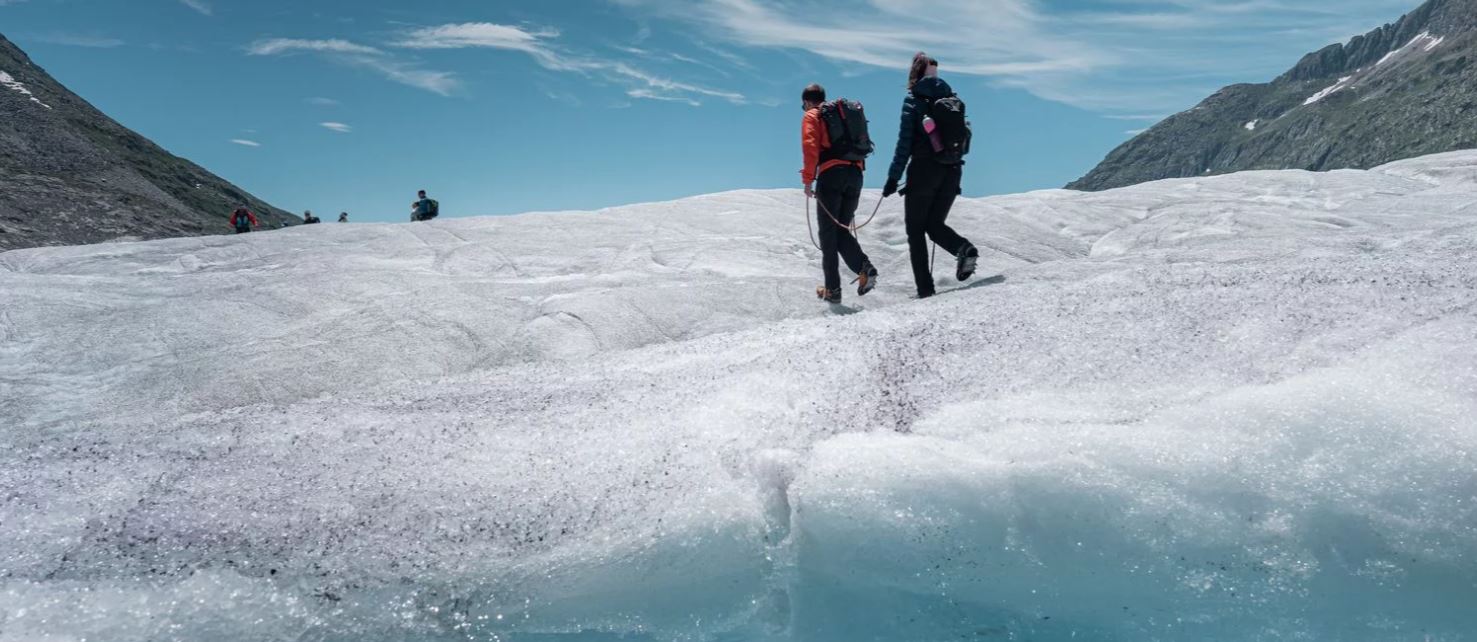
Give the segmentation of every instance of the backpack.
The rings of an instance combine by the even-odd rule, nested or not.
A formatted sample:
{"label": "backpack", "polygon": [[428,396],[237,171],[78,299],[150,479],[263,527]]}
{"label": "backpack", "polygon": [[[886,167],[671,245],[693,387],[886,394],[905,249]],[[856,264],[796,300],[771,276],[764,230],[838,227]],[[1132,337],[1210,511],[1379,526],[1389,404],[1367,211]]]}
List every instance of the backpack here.
{"label": "backpack", "polygon": [[932,119],[942,144],[942,151],[937,152],[934,157],[938,163],[946,165],[962,165],[971,145],[972,133],[970,124],[966,117],[966,108],[964,103],[956,94],[927,102],[926,115]]}
{"label": "backpack", "polygon": [[874,152],[875,146],[869,136],[867,120],[861,103],[845,99],[824,103],[819,109],[819,116],[828,129],[830,147],[822,152],[822,161],[836,160],[853,161],[863,161]]}
{"label": "backpack", "polygon": [[246,210],[237,210],[233,215],[235,228],[239,231],[246,231],[250,229],[250,219]]}
{"label": "backpack", "polygon": [[436,218],[439,214],[439,201],[432,199],[430,202],[430,211],[427,218]]}

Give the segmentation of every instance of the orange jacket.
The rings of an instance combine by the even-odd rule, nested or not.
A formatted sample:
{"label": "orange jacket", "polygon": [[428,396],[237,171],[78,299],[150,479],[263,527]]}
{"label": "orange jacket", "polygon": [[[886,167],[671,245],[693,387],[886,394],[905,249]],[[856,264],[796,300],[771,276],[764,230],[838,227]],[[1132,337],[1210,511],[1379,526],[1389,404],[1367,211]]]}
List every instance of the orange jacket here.
{"label": "orange jacket", "polygon": [[821,152],[830,147],[828,129],[819,114],[819,108],[806,111],[802,123],[802,147],[804,163],[801,173],[804,185],[812,183],[818,175],[834,167],[853,164],[865,170],[865,163],[835,159],[820,163]]}

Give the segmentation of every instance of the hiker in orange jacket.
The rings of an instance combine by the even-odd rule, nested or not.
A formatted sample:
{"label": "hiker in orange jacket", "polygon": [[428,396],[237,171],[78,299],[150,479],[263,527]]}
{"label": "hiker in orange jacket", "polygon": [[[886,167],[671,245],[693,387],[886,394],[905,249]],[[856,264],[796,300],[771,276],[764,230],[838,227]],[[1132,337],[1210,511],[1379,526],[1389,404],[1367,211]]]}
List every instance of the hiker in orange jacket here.
{"label": "hiker in orange jacket", "polygon": [[858,274],[858,296],[865,295],[875,287],[877,273],[850,229],[860,199],[865,161],[847,159],[848,151],[834,148],[831,133],[822,115],[822,108],[827,108],[825,89],[813,83],[802,92],[802,102],[805,113],[802,124],[802,147],[804,162],[801,174],[806,196],[817,198],[818,237],[822,255],[824,286],[817,292],[820,297],[830,303],[841,303],[841,281],[839,273],[839,260],[844,260],[850,270]]}

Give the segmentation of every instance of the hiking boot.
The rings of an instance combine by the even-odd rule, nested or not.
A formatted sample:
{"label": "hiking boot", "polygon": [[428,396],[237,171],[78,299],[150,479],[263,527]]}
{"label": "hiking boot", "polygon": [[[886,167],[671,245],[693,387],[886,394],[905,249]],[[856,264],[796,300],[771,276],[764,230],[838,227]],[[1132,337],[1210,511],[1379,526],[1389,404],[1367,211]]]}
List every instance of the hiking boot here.
{"label": "hiking boot", "polygon": [[842,300],[842,294],[841,290],[828,290],[823,286],[817,288],[816,293],[818,298],[830,304],[840,304]]}
{"label": "hiking boot", "polygon": [[976,270],[977,261],[979,254],[977,249],[972,244],[967,244],[960,252],[957,260],[956,277],[958,281],[962,282],[967,280],[972,277]]}
{"label": "hiking boot", "polygon": [[857,281],[858,284],[857,291],[858,296],[864,296],[870,292],[875,288],[878,275],[877,270],[869,264],[864,267],[862,272],[858,274]]}

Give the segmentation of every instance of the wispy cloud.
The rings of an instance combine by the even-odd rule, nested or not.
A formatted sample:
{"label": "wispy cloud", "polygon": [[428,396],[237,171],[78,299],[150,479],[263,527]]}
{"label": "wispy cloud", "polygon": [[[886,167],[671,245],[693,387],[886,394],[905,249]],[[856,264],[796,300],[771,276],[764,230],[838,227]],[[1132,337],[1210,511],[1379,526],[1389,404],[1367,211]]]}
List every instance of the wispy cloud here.
{"label": "wispy cloud", "polygon": [[305,100],[311,105],[329,107],[341,105],[340,101],[331,98],[323,97],[311,97]]}
{"label": "wispy cloud", "polygon": [[[58,45],[91,48],[115,48],[125,45],[126,41],[116,38],[90,35],[67,33],[51,33],[34,38],[41,42]],[[1,0],[0,4],[5,4]]]}
{"label": "wispy cloud", "polygon": [[628,86],[627,94],[634,98],[681,102],[696,106],[705,98],[716,98],[740,105],[748,101],[740,92],[722,90],[669,78],[643,69],[630,62],[567,52],[553,42],[559,35],[558,31],[550,29],[533,29],[490,23],[462,23],[419,28],[409,32],[396,43],[397,47],[413,49],[450,49],[481,48],[520,52],[530,56],[539,65],[547,70],[599,76]]}
{"label": "wispy cloud", "polygon": [[626,92],[626,96],[639,99],[683,103],[693,107],[701,106],[701,103],[693,99],[679,96],[666,95],[646,89],[631,89]]}
{"label": "wispy cloud", "polygon": [[619,45],[614,45],[612,49],[652,63],[677,62],[701,68],[727,78],[731,78],[733,73],[717,64],[671,50],[655,50]]}
{"label": "wispy cloud", "polygon": [[247,51],[250,55],[265,56],[285,55],[297,53],[310,53],[322,55],[339,64],[370,70],[395,82],[422,89],[445,96],[459,88],[460,84],[453,73],[423,69],[377,48],[340,39],[305,39],[271,38],[258,41],[249,46]]}
{"label": "wispy cloud", "polygon": [[331,131],[342,134],[352,133],[353,129],[351,126],[343,123],[335,122],[321,122],[320,126]]}
{"label": "wispy cloud", "polygon": [[203,15],[209,16],[213,14],[213,7],[205,2],[204,0],[179,0],[181,4]]}
{"label": "wispy cloud", "polygon": [[1069,70],[1090,70],[1105,62],[1101,51],[1080,44],[1072,38],[1045,30],[1030,0],[995,0],[987,3],[974,0],[873,0],[844,12],[818,12],[757,0],[616,0],[619,5],[664,8],[675,18],[702,22],[711,34],[738,45],[806,50],[830,59],[882,67],[905,66],[911,55],[922,48],[935,49],[953,61],[951,67],[959,72],[990,75]]}
{"label": "wispy cloud", "polygon": [[255,141],[246,139],[232,139],[228,142],[238,145],[254,148],[258,148],[262,146],[261,144]]}
{"label": "wispy cloud", "polygon": [[420,28],[414,30],[398,43],[399,47],[429,49],[455,49],[475,47],[513,50],[542,55],[551,51],[544,41],[558,36],[560,32],[553,30],[541,30],[529,31],[519,27],[490,23],[462,23]]}
{"label": "wispy cloud", "polygon": [[1268,80],[1294,63],[1301,54],[1389,22],[1419,3],[1414,0],[1105,0],[1074,9],[1069,4],[1022,0],[871,0],[847,5],[848,11],[816,11],[813,3],[784,3],[773,0],[608,0],[639,13],[638,20],[660,17],[678,23],[707,40],[738,48],[800,50],[841,64],[893,69],[902,75],[913,53],[923,49],[941,59],[945,73],[981,76],[1003,86],[1019,87],[1044,98],[1107,113],[1173,112],[1188,106],[1226,83]]}
{"label": "wispy cloud", "polygon": [[305,39],[273,38],[258,41],[252,44],[247,50],[253,55],[276,55],[280,54],[305,51],[344,54],[367,55],[379,55],[383,53],[372,47],[356,44],[349,41],[338,39],[309,40]]}
{"label": "wispy cloud", "polygon": [[733,52],[702,42],[697,42],[696,45],[703,50],[721,59],[731,66],[748,71],[753,71],[754,67],[747,59]]}

